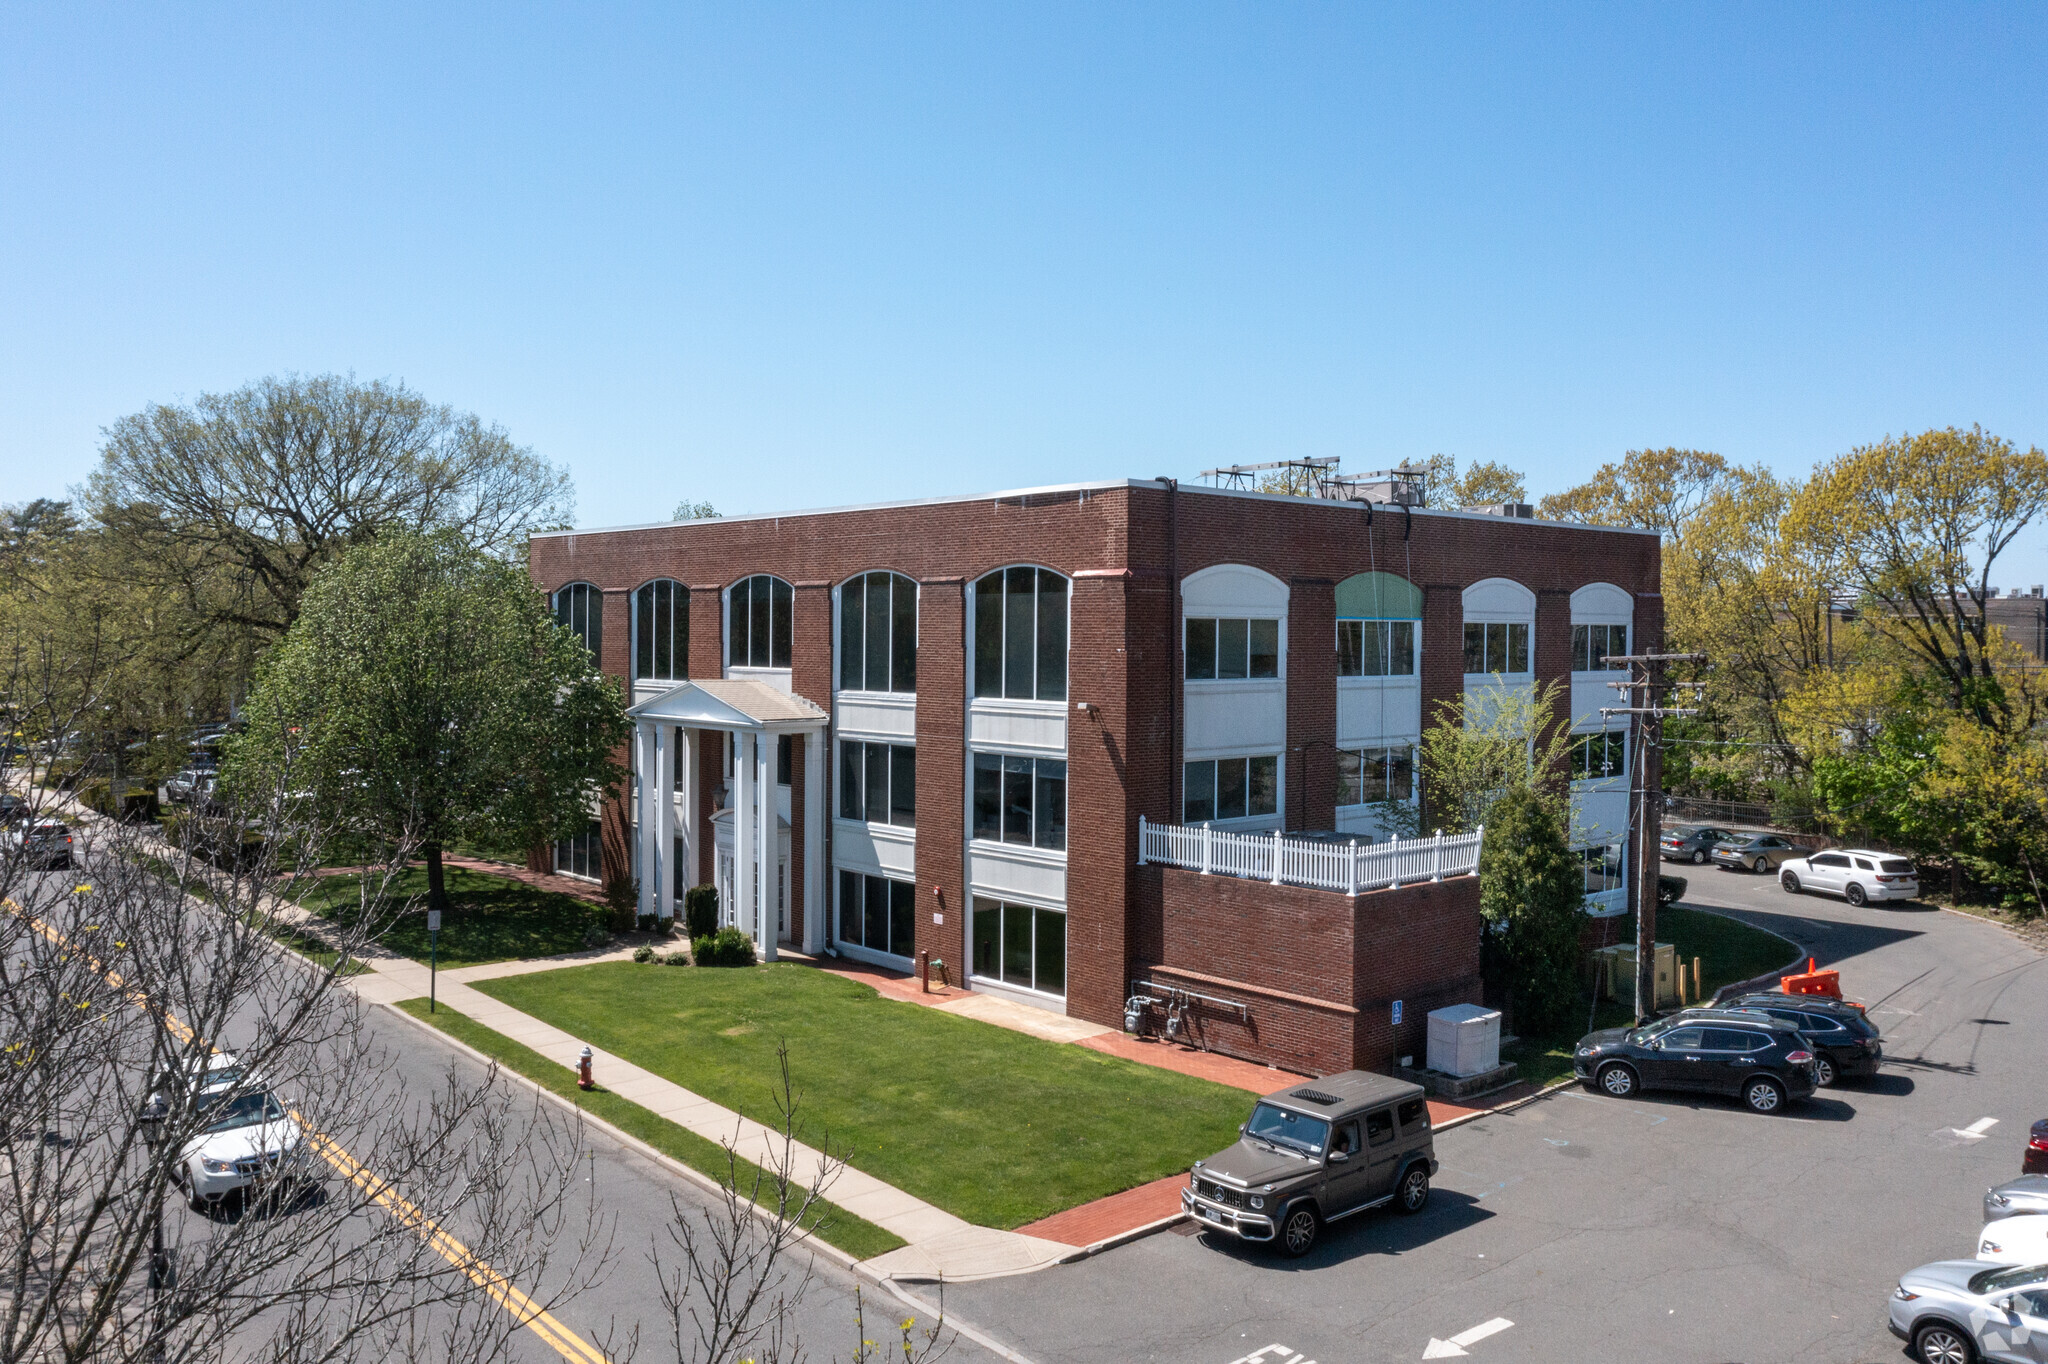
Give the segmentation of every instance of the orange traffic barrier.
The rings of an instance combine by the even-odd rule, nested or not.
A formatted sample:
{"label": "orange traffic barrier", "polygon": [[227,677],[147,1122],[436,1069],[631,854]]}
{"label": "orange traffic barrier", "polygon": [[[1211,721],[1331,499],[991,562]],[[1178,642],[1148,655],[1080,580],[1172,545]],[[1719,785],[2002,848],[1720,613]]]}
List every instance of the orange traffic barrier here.
{"label": "orange traffic barrier", "polygon": [[1839,982],[1839,972],[1833,969],[1817,970],[1815,959],[1810,957],[1807,971],[1781,977],[1780,988],[1786,995],[1824,996],[1838,1000],[1842,998]]}

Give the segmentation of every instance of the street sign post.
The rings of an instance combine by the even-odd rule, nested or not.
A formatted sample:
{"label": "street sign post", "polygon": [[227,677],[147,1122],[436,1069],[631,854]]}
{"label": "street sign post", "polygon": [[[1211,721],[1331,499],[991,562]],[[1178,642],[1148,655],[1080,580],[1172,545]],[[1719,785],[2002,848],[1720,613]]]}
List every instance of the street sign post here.
{"label": "street sign post", "polygon": [[437,939],[441,924],[441,910],[429,910],[427,916],[427,924],[430,940],[430,1013],[437,1010],[436,992],[437,980]]}

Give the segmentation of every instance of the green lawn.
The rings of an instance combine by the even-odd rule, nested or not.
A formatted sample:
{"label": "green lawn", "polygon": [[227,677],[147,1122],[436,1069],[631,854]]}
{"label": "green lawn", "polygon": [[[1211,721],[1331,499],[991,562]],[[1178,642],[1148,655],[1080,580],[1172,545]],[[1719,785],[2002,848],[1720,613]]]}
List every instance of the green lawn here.
{"label": "green lawn", "polygon": [[[447,866],[444,879],[451,904],[438,938],[439,963],[452,967],[556,955],[582,950],[593,927],[602,932],[610,916],[605,908],[565,894],[537,889],[513,879]],[[412,867],[393,879],[389,889],[391,922],[377,937],[383,947],[423,962],[429,954],[426,914],[427,874],[423,867]],[[290,892],[301,905],[322,916],[349,923],[359,911],[362,875],[349,873],[302,879]]]}
{"label": "green lawn", "polygon": [[[334,967],[339,955],[320,940],[291,925],[272,918],[260,924],[263,931],[276,942],[322,968]],[[136,862],[164,881],[205,902],[218,905],[219,901],[207,884],[197,877],[186,877],[170,862],[151,854],[134,854]],[[359,961],[352,958],[340,961],[339,975],[346,976],[359,974],[369,969]]]}
{"label": "green lawn", "polygon": [[[1657,914],[1657,941],[1672,943],[1689,973],[1694,956],[1700,958],[1703,1000],[1721,986],[1759,976],[1787,965],[1795,946],[1783,939],[1723,915],[1666,905]],[[1518,1063],[1521,1078],[1542,1084],[1571,1075],[1573,1047],[1587,1031],[1585,1006],[1594,1003],[1588,998],[1573,1023],[1546,1037],[1524,1037],[1503,1048],[1502,1059]],[[1593,1009],[1592,1028],[1622,1027],[1633,1020],[1633,999],[1609,1000],[1602,998]],[[1635,916],[1613,919],[1609,942],[1624,943],[1635,940]]]}
{"label": "green lawn", "polygon": [[[431,1013],[424,997],[399,1002],[398,1007],[496,1060],[500,1065],[527,1078],[686,1165],[721,1180],[736,1177],[740,1190],[750,1192],[760,1168],[748,1161],[732,1159],[723,1147],[603,1088],[581,1091],[569,1069],[443,1005]],[[857,1259],[868,1259],[905,1245],[903,1239],[823,1199],[814,1208],[809,1227],[817,1236]],[[768,1196],[770,1186],[763,1182],[763,1197]]]}
{"label": "green lawn", "polygon": [[1251,1101],[1242,1091],[879,996],[865,985],[795,964],[740,968],[677,968],[609,963],[474,983],[476,988],[765,1124],[777,1123],[772,1090],[778,1043],[786,1041],[800,1100],[800,1136],[848,1155],[852,1165],[979,1225],[1007,1228],[1174,1173],[1231,1143]]}

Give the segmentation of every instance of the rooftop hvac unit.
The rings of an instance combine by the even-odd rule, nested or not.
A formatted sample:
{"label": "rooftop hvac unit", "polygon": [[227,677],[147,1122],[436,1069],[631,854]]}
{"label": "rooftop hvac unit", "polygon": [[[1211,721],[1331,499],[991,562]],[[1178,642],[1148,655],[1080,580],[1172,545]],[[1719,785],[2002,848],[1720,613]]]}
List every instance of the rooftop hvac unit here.
{"label": "rooftop hvac unit", "polygon": [[1427,1065],[1430,1070],[1462,1078],[1487,1072],[1499,1066],[1501,1013],[1473,1004],[1460,1004],[1432,1011],[1427,1015]]}

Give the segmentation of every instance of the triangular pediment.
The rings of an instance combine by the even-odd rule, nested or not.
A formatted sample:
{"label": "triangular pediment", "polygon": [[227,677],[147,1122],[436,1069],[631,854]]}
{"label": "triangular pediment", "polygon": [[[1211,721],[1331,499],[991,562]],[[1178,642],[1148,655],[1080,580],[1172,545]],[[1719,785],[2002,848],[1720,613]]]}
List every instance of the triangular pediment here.
{"label": "triangular pediment", "polygon": [[707,679],[686,681],[627,709],[629,718],[704,728],[789,730],[821,727],[827,722],[827,713],[813,702],[753,679]]}

